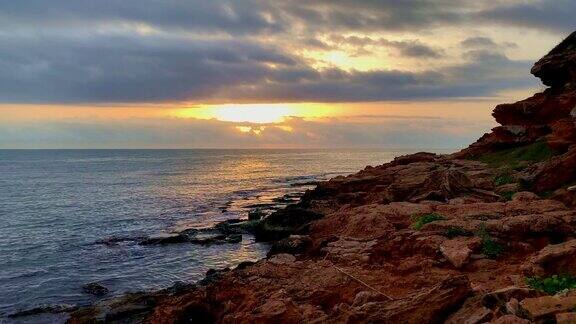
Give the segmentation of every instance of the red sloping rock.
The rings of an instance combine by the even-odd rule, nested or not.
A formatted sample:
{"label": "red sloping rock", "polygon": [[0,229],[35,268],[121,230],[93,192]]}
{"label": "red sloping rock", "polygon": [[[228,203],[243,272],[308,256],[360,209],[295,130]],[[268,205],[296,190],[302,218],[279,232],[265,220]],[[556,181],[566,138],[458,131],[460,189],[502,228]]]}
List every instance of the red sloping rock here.
{"label": "red sloping rock", "polygon": [[576,80],[576,32],[574,32],[534,65],[531,71],[532,74],[541,79],[544,84],[552,87],[565,85],[567,83]]}

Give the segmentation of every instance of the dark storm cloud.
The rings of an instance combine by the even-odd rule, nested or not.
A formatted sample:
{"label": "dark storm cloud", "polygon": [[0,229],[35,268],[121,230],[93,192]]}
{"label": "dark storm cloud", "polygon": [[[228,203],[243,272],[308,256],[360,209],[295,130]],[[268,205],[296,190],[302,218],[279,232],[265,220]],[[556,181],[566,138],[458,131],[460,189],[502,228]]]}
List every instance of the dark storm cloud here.
{"label": "dark storm cloud", "polygon": [[486,37],[482,37],[478,36],[480,37],[472,37],[468,38],[461,42],[461,45],[466,48],[471,48],[482,47],[493,48],[499,46],[490,38]]}
{"label": "dark storm cloud", "polygon": [[405,57],[420,58],[439,58],[443,56],[443,51],[440,49],[436,49],[429,46],[421,43],[417,41],[396,41],[392,42],[389,42],[390,45],[396,48],[400,51],[401,55]]}
{"label": "dark storm cloud", "polygon": [[160,28],[172,28],[199,31],[217,31],[235,35],[239,34],[263,32],[275,33],[287,31],[298,21],[313,32],[320,32],[340,30],[362,30],[385,31],[402,30],[415,31],[441,25],[476,24],[483,22],[498,22],[502,24],[567,31],[575,27],[573,14],[576,10],[576,3],[572,0],[541,0],[528,3],[516,0],[500,1],[479,0],[475,1],[449,0],[289,0],[282,1],[244,0],[227,1],[223,0],[97,0],[20,0],[16,1],[3,1],[0,5],[0,26],[28,25],[51,26],[108,22],[122,22],[143,23]]}
{"label": "dark storm cloud", "polygon": [[443,56],[443,50],[438,48],[434,48],[417,40],[392,41],[382,38],[375,39],[368,37],[351,36],[347,37],[343,37],[338,35],[331,36],[332,41],[339,45],[346,45],[356,47],[357,50],[365,53],[370,53],[369,47],[389,47],[395,49],[399,52],[400,56],[412,58],[439,58]]}
{"label": "dark storm cloud", "polygon": [[564,33],[568,33],[574,30],[576,26],[576,1],[572,0],[538,0],[540,1],[522,2],[517,4],[500,6],[487,10],[478,13],[478,17],[485,22],[492,23],[497,23],[506,26],[515,26],[548,30]]}
{"label": "dark storm cloud", "polygon": [[417,0],[405,0],[401,1],[389,0],[378,1],[374,0],[320,0],[316,1],[291,0],[279,2],[274,9],[287,13],[291,19],[304,21],[312,30],[361,30],[365,31],[376,30],[416,30],[435,25],[454,23],[462,20],[461,9],[471,7],[453,0],[439,0],[435,1]]}
{"label": "dark storm cloud", "polygon": [[526,72],[530,63],[512,61],[501,55],[490,52],[472,51],[467,54],[469,63],[426,72],[386,71],[346,71],[335,68],[318,71],[295,58],[259,44],[232,40],[206,41],[192,41],[181,38],[134,38],[94,36],[88,39],[50,37],[46,39],[37,36],[24,42],[21,38],[0,37],[0,98],[5,102],[129,102],[183,100],[244,101],[320,101],[329,102],[395,100],[476,96],[489,95],[503,87],[510,88],[531,85]]}
{"label": "dark storm cloud", "polygon": [[227,88],[220,93],[221,96],[228,97],[240,96],[245,100],[269,101],[274,100],[287,102],[294,101],[310,101],[333,102],[399,100],[420,100],[436,98],[465,97],[476,97],[489,96],[503,89],[518,89],[538,85],[537,80],[526,76],[532,62],[524,61],[514,61],[501,54],[489,51],[478,50],[466,53],[467,63],[453,65],[442,69],[420,72],[393,71],[388,70],[380,71],[354,71],[348,72],[336,69],[329,70],[311,74],[309,78],[299,80],[295,82],[284,82],[278,79],[272,79],[268,82],[262,84],[254,85],[248,89]]}
{"label": "dark storm cloud", "polygon": [[85,39],[48,37],[36,37],[24,40],[20,38],[0,37],[0,98],[7,102],[116,102],[178,100],[210,97],[223,86],[258,83],[274,72],[266,65],[274,64],[289,71],[289,75],[298,74],[298,67],[289,68],[296,64],[294,59],[273,49],[256,44],[231,40],[225,41],[189,41],[185,39],[108,37],[95,36]]}
{"label": "dark storm cloud", "polygon": [[[178,100],[247,101],[366,101],[400,99],[404,100],[415,99],[490,95],[499,90],[534,84],[526,73],[529,63],[512,61],[500,54],[481,52],[469,52],[467,63],[421,72],[393,71],[346,71],[335,68],[324,70],[313,69],[312,63],[290,52],[290,48],[330,49],[330,45],[316,38],[317,34],[353,31],[419,31],[435,26],[449,26],[474,22],[498,23],[559,30],[569,26],[576,5],[574,1],[552,1],[494,7],[493,1],[419,0],[321,0],[315,1],[293,0],[280,1],[246,0],[227,1],[183,0],[19,0],[0,3],[0,102],[40,103],[147,102]],[[380,46],[392,47],[400,56],[420,59],[441,58],[443,51],[418,41],[380,41]],[[294,26],[301,26],[306,36],[290,34]],[[144,35],[137,28],[149,28],[157,32]],[[508,20],[499,12],[505,12]]]}
{"label": "dark storm cloud", "polygon": [[576,10],[576,2],[572,0],[536,0],[527,2],[519,0],[504,0],[500,1],[486,0],[467,1],[457,0],[321,0],[314,1],[297,0],[278,1],[274,8],[288,14],[291,19],[304,21],[313,30],[401,31],[419,31],[438,26],[457,25],[477,25],[498,23],[504,26],[519,26],[533,29],[566,32],[572,31],[576,25],[574,14]]}
{"label": "dark storm cloud", "polygon": [[0,25],[22,25],[37,24],[41,26],[64,26],[78,24],[89,24],[107,22],[122,22],[143,23],[160,28],[188,29],[198,31],[224,31],[231,34],[250,33],[265,31],[278,32],[282,27],[279,23],[269,21],[257,0],[237,0],[233,1],[213,0],[115,0],[19,0],[17,1],[3,1],[0,5]]}

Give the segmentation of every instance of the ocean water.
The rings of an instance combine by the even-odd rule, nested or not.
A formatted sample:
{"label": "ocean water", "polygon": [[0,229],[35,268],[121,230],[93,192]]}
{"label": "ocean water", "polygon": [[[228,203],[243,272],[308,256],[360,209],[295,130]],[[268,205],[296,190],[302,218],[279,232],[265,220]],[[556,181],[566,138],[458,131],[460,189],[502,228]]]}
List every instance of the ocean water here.
{"label": "ocean water", "polygon": [[[252,237],[245,235],[242,243],[207,246],[180,244],[157,246],[140,246],[135,238],[171,232],[191,227],[208,227],[219,221],[246,217],[251,208],[261,205],[271,210],[279,208],[312,186],[307,183],[354,172],[368,165],[378,165],[411,151],[397,150],[0,150],[0,322],[9,321],[4,316],[14,312],[44,305],[69,304],[86,305],[98,299],[83,293],[81,287],[89,282],[98,282],[109,288],[112,296],[128,292],[165,288],[178,281],[192,282],[201,279],[208,269],[234,266],[242,261],[259,259],[266,255],[268,245],[254,242]],[[112,238],[126,239],[116,244],[106,245],[99,241]]]}

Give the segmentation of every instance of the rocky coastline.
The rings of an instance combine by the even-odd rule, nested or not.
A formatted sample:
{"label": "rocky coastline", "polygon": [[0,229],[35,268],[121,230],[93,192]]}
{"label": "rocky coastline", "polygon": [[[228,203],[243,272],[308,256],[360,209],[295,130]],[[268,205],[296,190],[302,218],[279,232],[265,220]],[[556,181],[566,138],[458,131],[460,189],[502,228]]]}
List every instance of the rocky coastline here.
{"label": "rocky coastline", "polygon": [[[115,322],[122,323],[349,323],[366,322],[405,323],[576,323],[576,121],[576,34],[575,32],[534,65],[532,72],[549,88],[517,103],[496,106],[493,115],[500,125],[464,150],[450,155],[422,153],[399,157],[388,163],[319,183],[296,203],[252,223],[248,228],[258,240],[274,242],[267,258],[254,263],[246,262],[233,269],[212,270],[197,284],[180,284],[164,291],[128,295],[74,311],[69,323]],[[229,232],[216,237],[223,242],[236,239],[235,224],[227,224]],[[180,233],[173,240],[192,240],[196,233]],[[149,239],[142,244],[163,244]]]}

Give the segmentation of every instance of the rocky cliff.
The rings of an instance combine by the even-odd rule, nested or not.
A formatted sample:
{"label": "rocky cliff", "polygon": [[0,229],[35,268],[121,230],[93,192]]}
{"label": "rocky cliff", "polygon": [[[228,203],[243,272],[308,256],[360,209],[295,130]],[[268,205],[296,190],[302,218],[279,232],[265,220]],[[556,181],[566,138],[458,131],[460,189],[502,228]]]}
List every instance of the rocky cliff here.
{"label": "rocky cliff", "polygon": [[573,186],[576,181],[576,33],[570,36],[534,65],[532,73],[549,86],[545,91],[517,103],[496,106],[493,115],[501,125],[463,151],[447,156],[424,153],[401,157],[381,166],[367,168],[355,174],[320,183],[315,190],[307,192],[300,202],[262,220],[253,231],[260,240],[275,240],[267,259],[254,263],[245,263],[232,270],[210,271],[204,281],[190,286],[178,286],[157,293],[130,295],[75,312],[70,321],[74,323],[97,321],[120,322],[178,323],[182,322],[267,323],[381,322],[386,323],[576,323],[576,265],[576,193]]}

